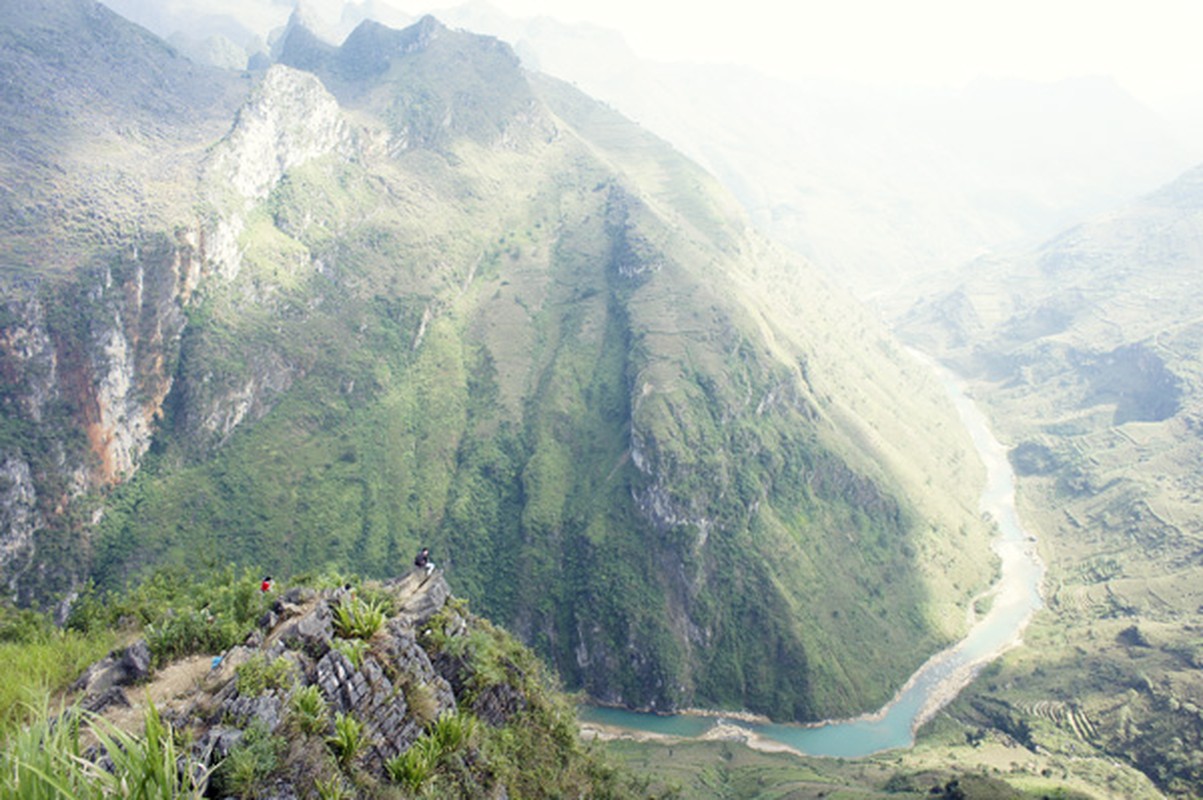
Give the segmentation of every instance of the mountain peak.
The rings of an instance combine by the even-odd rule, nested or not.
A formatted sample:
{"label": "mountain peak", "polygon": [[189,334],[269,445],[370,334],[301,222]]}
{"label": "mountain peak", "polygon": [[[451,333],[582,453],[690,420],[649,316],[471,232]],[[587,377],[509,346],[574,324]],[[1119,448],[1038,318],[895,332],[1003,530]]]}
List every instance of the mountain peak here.
{"label": "mountain peak", "polygon": [[1203,165],[1199,165],[1187,171],[1167,185],[1149,195],[1146,201],[1153,205],[1175,208],[1185,211],[1195,211],[1203,209]]}
{"label": "mountain peak", "polygon": [[336,48],[323,40],[314,32],[313,25],[307,19],[308,15],[300,5],[293,12],[277,45],[275,60],[292,67],[309,71],[315,70],[335,52]]}
{"label": "mountain peak", "polygon": [[399,30],[369,19],[360,23],[343,43],[338,53],[338,66],[341,77],[348,80],[362,80],[385,74],[396,58],[428,50],[433,42],[449,30],[432,15],[425,15],[415,24]]}

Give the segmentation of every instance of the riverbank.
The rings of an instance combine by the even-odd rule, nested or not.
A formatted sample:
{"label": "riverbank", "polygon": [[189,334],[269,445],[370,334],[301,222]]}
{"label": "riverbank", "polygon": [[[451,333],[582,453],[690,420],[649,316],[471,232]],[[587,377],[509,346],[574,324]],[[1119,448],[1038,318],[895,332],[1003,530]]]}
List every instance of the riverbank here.
{"label": "riverbank", "polygon": [[[913,746],[915,732],[970,684],[983,667],[1007,651],[1023,643],[1022,635],[1035,612],[1043,605],[1041,590],[1044,568],[1034,545],[1035,537],[1023,528],[1015,507],[1015,482],[1005,447],[995,439],[983,415],[955,376],[929,359],[918,356],[940,379],[987,470],[981,501],[981,510],[995,521],[999,531],[991,545],[1000,563],[998,580],[984,595],[992,598],[991,607],[960,642],[930,657],[882,709],[847,720],[832,720],[804,725],[780,725],[736,713],[695,710],[679,716],[694,722],[675,730],[672,718],[650,716],[611,710],[606,721],[585,719],[591,736],[620,737],[672,740],[717,738],[735,740],[768,752],[788,751],[808,755],[855,757]],[[714,722],[702,731],[696,726],[698,716]],[[728,723],[737,718],[742,724]]]}

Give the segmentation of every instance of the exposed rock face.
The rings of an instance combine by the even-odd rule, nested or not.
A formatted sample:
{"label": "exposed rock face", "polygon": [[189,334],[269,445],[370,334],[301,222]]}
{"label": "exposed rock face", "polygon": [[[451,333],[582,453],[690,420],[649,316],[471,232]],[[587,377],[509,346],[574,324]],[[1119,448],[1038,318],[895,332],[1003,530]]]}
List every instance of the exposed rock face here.
{"label": "exposed rock face", "polygon": [[[529,704],[523,690],[509,682],[474,684],[471,664],[463,658],[440,654],[436,664],[415,637],[415,623],[421,626],[442,610],[452,595],[441,573],[429,577],[416,573],[387,585],[398,605],[397,611],[355,660],[351,658],[331,623],[333,607],[353,600],[341,590],[285,596],[273,606],[269,627],[252,637],[259,643],[231,649],[201,682],[203,687],[162,710],[165,718],[195,734],[194,754],[204,765],[214,765],[239,745],[251,725],[288,737],[291,699],[303,687],[318,686],[331,721],[337,714],[351,717],[363,725],[363,739],[356,758],[358,766],[381,778],[386,774],[386,762],[407,750],[440,715],[455,711],[471,697],[471,710],[483,721],[498,728]],[[156,692],[146,642],[140,642],[93,665],[76,685],[84,707],[103,713],[105,709],[125,709],[141,701],[137,694]],[[256,658],[287,663],[285,684],[241,689],[239,676]],[[303,796],[304,769],[299,767],[295,778],[276,778],[275,796]],[[453,638],[468,634],[472,623],[459,616],[448,632]]]}
{"label": "exposed rock face", "polygon": [[[110,261],[64,282],[36,281],[6,287],[0,320],[0,411],[26,434],[24,440],[0,439],[0,579],[14,596],[22,596],[21,574],[36,564],[37,531],[61,525],[73,502],[87,493],[127,480],[138,470],[175,384],[188,308],[196,291],[209,283],[236,280],[241,264],[240,237],[247,208],[267,195],[289,168],[329,153],[350,157],[354,141],[335,100],[314,76],[281,66],[273,67],[240,112],[230,133],[216,146],[204,170],[213,216],[195,227],[178,229],[173,236],[151,234],[124,243]],[[214,375],[192,375],[180,404],[182,422],[206,442],[221,444],[243,420],[260,418],[297,375],[297,368],[272,352],[262,352],[239,382],[211,384]],[[69,588],[75,577],[61,574],[37,590]]]}
{"label": "exposed rock face", "polygon": [[186,318],[183,310],[202,274],[196,233],[183,231],[174,238],[152,237],[123,251],[114,262],[83,274],[75,283],[31,285],[4,304],[6,324],[0,327],[0,375],[4,378],[3,412],[10,425],[24,434],[0,442],[0,467],[8,479],[0,490],[0,572],[11,589],[17,588],[19,572],[26,567],[17,554],[34,558],[37,531],[59,522],[73,501],[88,492],[120,482],[137,471],[173,384]]}
{"label": "exposed rock face", "polygon": [[6,591],[11,594],[15,589],[16,576],[24,562],[32,555],[34,544],[34,532],[45,524],[37,507],[37,495],[32,480],[28,463],[9,455],[0,466],[0,575],[8,576]]}
{"label": "exposed rock face", "polygon": [[218,273],[226,280],[236,279],[241,265],[238,238],[243,230],[245,215],[254,203],[265,198],[288,170],[314,158],[333,153],[349,158],[353,152],[353,138],[336,101],[314,75],[281,65],[275,65],[269,69],[263,80],[239,112],[231,132],[215,149],[205,169],[209,200],[220,212],[214,219],[208,239],[208,252]]}

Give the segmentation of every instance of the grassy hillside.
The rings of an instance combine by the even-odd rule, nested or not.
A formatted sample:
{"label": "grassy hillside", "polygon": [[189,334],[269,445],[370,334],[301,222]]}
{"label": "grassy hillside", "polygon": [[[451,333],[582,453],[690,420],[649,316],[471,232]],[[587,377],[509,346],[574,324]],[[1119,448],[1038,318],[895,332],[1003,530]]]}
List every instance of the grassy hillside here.
{"label": "grassy hillside", "polygon": [[[429,20],[403,32],[368,25],[341,48],[303,51],[321,81],[282,65],[262,77],[225,137],[206,150],[190,241],[199,264],[174,302],[186,316],[177,348],[155,363],[170,374],[170,390],[154,409],[154,441],[113,489],[90,496],[104,514],[79,519],[93,578],[114,589],[155,564],[258,563],[281,575],[325,567],[392,575],[425,543],[476,606],[516,631],[576,686],[604,701],[659,708],[691,703],[750,708],[781,717],[809,718],[874,708],[964,623],[964,605],[991,575],[974,491],[981,473],[938,386],[863,313],[809,270],[759,239],[710,178],[656,139],[568,87],[521,73],[511,52],[491,40],[454,33]],[[115,294],[136,297],[140,270],[111,272]]]}

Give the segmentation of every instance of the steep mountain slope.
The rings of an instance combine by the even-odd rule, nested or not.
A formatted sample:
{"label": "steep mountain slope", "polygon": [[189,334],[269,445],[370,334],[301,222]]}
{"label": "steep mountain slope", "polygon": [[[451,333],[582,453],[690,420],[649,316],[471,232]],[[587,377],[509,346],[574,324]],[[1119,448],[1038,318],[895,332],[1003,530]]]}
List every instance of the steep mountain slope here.
{"label": "steep mountain slope", "polygon": [[[970,264],[960,289],[913,309],[907,334],[980,380],[979,396],[991,407],[996,424],[1009,437],[1027,511],[1044,531],[1056,588],[1050,604],[1053,613],[1031,640],[1044,643],[971,698],[978,718],[999,718],[999,699],[1023,716],[1044,701],[1074,699],[1073,711],[1090,719],[1090,743],[1136,764],[1166,791],[1196,793],[1203,775],[1196,759],[1203,730],[1197,710],[1203,691],[1199,678],[1200,570],[1203,522],[1198,465],[1203,454],[1198,433],[1203,410],[1199,271],[1203,263],[1203,168],[1197,168],[1124,210],[1069,230],[1029,255]],[[1071,730],[1077,719],[1063,709],[1058,719]],[[1077,647],[1074,669],[1066,669],[1065,652]],[[1082,745],[1077,732],[1062,748]],[[1001,684],[1014,690],[1000,697]]]}
{"label": "steep mountain slope", "polygon": [[[585,24],[565,24],[549,17],[515,18],[486,3],[471,1],[436,13],[451,26],[496,36],[513,45],[526,67],[567,80],[647,127],[717,176],[738,199],[757,226],[827,271],[836,281],[893,316],[922,294],[913,287],[914,276],[937,276],[984,252],[1001,247],[1030,246],[1070,224],[1119,205],[1167,180],[1201,156],[1187,125],[1171,125],[1106,77],[1086,77],[1048,83],[980,77],[960,90],[884,90],[827,81],[787,82],[732,66],[656,63],[638,57],[616,32]],[[120,0],[117,10],[171,37],[224,33],[232,18],[269,40],[281,31],[287,10],[269,0],[204,5],[203,13],[182,2]],[[368,18],[398,26],[403,15],[392,0],[361,2],[325,0],[303,4],[314,28],[328,42],[340,42],[350,31],[349,22]]]}
{"label": "steep mountain slope", "polygon": [[[41,285],[26,305],[8,302],[3,333],[7,580],[26,595],[68,586],[85,572],[111,586],[156,561],[254,561],[282,574],[324,565],[388,575],[423,541],[480,608],[519,631],[574,684],[607,701],[662,708],[691,702],[746,707],[800,719],[876,706],[926,657],[963,626],[963,606],[990,573],[974,493],[979,470],[937,385],[864,315],[805,266],[760,240],[709,177],[651,136],[565,85],[522,72],[512,51],[495,40],[452,32],[428,17],[403,32],[364,22],[339,49],[323,45],[296,24],[279,47],[282,62],[256,78],[228,133],[209,146],[193,180],[172,184],[195,204],[172,237],[146,230],[95,252],[104,269]],[[68,386],[79,391],[53,420],[36,413]]]}
{"label": "steep mountain slope", "polygon": [[1115,207],[1171,178],[1200,156],[1191,139],[1174,135],[1170,125],[1112,81],[1101,77],[1072,79],[1053,83],[979,78],[958,91],[878,89],[828,81],[788,82],[734,66],[654,63],[636,56],[616,33],[582,25],[566,25],[547,18],[514,19],[481,2],[469,2],[439,13],[451,24],[511,41],[528,66],[572,82],[645,126],[715,174],[738,199],[758,227],[829,272],[837,282],[893,315],[918,296],[911,288],[915,276],[940,274],[989,249],[1038,241],[1083,218]]}

